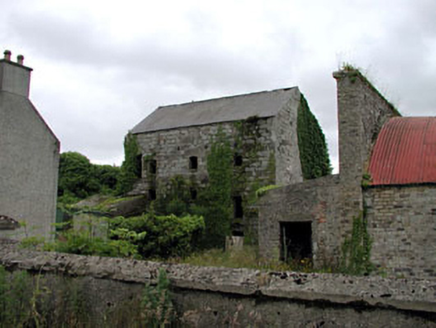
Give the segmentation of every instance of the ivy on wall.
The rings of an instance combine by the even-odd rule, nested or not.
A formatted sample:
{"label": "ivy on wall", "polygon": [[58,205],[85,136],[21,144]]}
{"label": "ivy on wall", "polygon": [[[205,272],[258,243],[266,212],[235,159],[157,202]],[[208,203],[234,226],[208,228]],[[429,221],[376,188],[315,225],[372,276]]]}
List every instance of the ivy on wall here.
{"label": "ivy on wall", "polygon": [[210,153],[207,157],[207,169],[209,177],[209,182],[205,189],[199,194],[199,204],[196,208],[196,212],[204,217],[206,226],[203,246],[207,248],[214,247],[223,247],[225,244],[225,237],[230,235],[231,229],[232,199],[232,190],[233,170],[232,166],[233,156],[233,152],[229,140],[220,127],[217,133],[211,143]]}
{"label": "ivy on wall", "polygon": [[307,102],[303,95],[301,95],[300,105],[298,109],[297,131],[298,137],[298,143],[300,155],[300,160],[304,179],[313,179],[330,174],[332,170],[324,134],[316,118],[311,112]]}
{"label": "ivy on wall", "polygon": [[358,216],[353,218],[353,224],[351,234],[351,236],[345,239],[342,246],[341,271],[346,274],[357,275],[366,275],[373,271],[374,267],[370,260],[372,244],[372,240],[367,229],[367,220],[365,216],[365,210]]}
{"label": "ivy on wall", "polygon": [[117,190],[119,194],[124,194],[132,190],[134,182],[141,176],[141,161],[137,159],[139,155],[140,156],[138,143],[135,135],[134,135],[129,132],[125,137],[124,142],[124,160],[122,164],[121,169],[120,176],[118,182]]}

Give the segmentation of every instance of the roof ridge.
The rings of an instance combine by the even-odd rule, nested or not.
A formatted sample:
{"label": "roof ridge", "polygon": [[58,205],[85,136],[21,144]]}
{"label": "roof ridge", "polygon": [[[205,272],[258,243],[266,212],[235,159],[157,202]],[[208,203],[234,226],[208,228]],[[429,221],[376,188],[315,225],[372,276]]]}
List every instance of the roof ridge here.
{"label": "roof ridge", "polygon": [[177,104],[172,104],[160,106],[158,106],[156,110],[160,109],[161,108],[176,107],[180,106],[189,105],[195,103],[199,104],[200,103],[210,102],[219,100],[235,98],[242,97],[258,95],[264,93],[272,93],[282,91],[288,91],[299,87],[297,86],[292,86],[294,87],[289,87],[270,90],[267,90],[252,92],[244,94],[231,95],[213,98],[200,100],[194,100],[190,102],[186,102]]}

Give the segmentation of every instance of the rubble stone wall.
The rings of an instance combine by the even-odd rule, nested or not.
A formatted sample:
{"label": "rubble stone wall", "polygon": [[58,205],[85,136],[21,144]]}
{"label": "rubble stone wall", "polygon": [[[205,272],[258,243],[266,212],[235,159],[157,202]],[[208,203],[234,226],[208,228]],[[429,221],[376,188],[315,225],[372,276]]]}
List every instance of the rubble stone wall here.
{"label": "rubble stone wall", "polygon": [[320,178],[272,190],[266,193],[260,200],[256,206],[259,212],[259,249],[261,256],[268,258],[274,258],[278,259],[282,242],[280,239],[280,222],[311,222],[312,234],[312,245],[313,259],[315,266],[332,265],[336,265],[340,254],[339,222],[340,214],[338,205],[339,189],[339,177],[336,175]]}
{"label": "rubble stone wall", "polygon": [[109,307],[113,311],[130,299],[138,297],[144,283],[155,284],[159,269],[165,270],[170,281],[174,304],[181,327],[356,327],[394,326],[399,327],[436,327],[436,286],[431,281],[412,279],[390,279],[378,277],[353,277],[334,274],[312,274],[289,272],[263,272],[256,270],[201,267],[111,258],[105,258],[55,253],[42,253],[18,249],[12,246],[2,245],[0,252],[0,264],[11,271],[24,270],[44,277],[51,285],[53,291],[58,283],[60,290],[66,279],[76,282],[78,287],[93,305],[89,308],[97,324]]}
{"label": "rubble stone wall", "polygon": [[436,279],[436,186],[425,185],[421,186],[403,186],[375,187],[367,189],[364,193],[368,223],[368,229],[373,241],[371,259],[380,269],[390,275],[408,277],[417,276],[430,279]]}

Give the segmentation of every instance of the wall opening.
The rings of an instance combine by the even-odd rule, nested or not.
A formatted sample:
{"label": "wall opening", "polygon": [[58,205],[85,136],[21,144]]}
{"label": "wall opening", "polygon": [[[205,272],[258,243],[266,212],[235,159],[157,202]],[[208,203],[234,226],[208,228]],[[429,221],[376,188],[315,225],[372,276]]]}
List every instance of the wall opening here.
{"label": "wall opening", "polygon": [[196,156],[193,156],[189,157],[189,169],[193,170],[197,170],[198,168],[198,158]]}
{"label": "wall opening", "polygon": [[190,192],[191,200],[196,200],[197,198],[197,190],[194,188],[190,188]]}
{"label": "wall opening", "polygon": [[140,154],[136,156],[135,163],[136,168],[135,173],[136,171],[136,176],[137,178],[141,178],[142,176],[142,154]]}
{"label": "wall opening", "polygon": [[243,218],[243,210],[242,197],[240,196],[235,196],[233,197],[234,207],[234,218]]}
{"label": "wall opening", "polygon": [[242,155],[238,154],[235,154],[234,157],[234,166],[242,166],[243,162],[243,160]]}
{"label": "wall opening", "polygon": [[153,159],[152,159],[148,161],[148,173],[151,174],[156,174],[157,170],[157,161]]}
{"label": "wall opening", "polygon": [[154,189],[149,189],[148,192],[148,199],[151,200],[156,200],[156,190]]}
{"label": "wall opening", "polygon": [[290,261],[299,260],[307,258],[312,259],[312,227],[311,222],[305,221],[307,222],[280,222],[280,260],[285,261]]}

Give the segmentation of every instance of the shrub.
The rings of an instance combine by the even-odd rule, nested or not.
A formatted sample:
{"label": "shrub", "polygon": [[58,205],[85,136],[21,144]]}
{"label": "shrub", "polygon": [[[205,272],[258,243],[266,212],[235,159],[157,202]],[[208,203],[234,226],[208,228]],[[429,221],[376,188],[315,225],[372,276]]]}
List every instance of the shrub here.
{"label": "shrub", "polygon": [[146,237],[134,242],[138,247],[138,253],[145,258],[153,257],[166,258],[175,256],[180,257],[186,256],[194,250],[196,245],[204,230],[204,221],[201,216],[189,215],[182,217],[178,217],[174,215],[160,216],[156,216],[153,214],[146,214],[141,216],[126,219],[122,217],[115,218],[110,221],[110,226],[112,230],[119,229],[125,229],[139,233],[146,232]]}

